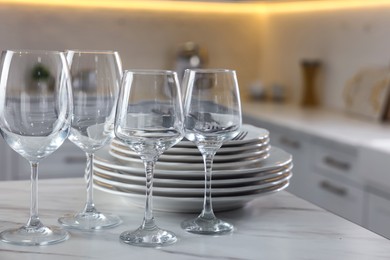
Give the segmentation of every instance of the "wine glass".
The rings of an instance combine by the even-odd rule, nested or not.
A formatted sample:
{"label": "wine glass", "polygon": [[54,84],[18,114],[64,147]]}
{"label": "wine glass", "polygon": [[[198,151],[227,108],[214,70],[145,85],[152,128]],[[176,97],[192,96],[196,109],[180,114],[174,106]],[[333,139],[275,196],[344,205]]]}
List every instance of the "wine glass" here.
{"label": "wine glass", "polygon": [[116,104],[122,72],[120,59],[118,53],[113,51],[89,51],[69,50],[66,53],[72,79],[73,105],[73,116],[69,138],[72,142],[86,153],[87,161],[85,172],[85,178],[87,186],[87,197],[85,206],[82,212],[74,214],[69,214],[59,218],[59,222],[64,226],[81,230],[95,230],[105,228],[113,227],[120,224],[121,220],[118,216],[111,214],[104,214],[98,211],[95,206],[93,200],[93,157],[95,152],[110,142],[114,135],[113,127],[114,123]]}
{"label": "wine glass", "polygon": [[45,245],[57,243],[66,240],[69,236],[68,232],[57,227],[47,227],[41,221],[38,214],[38,165],[40,160],[48,156],[60,147],[69,134],[72,111],[72,99],[69,72],[64,53],[53,51],[6,50],[2,52],[2,65],[0,85],[0,131],[7,144],[14,150],[30,162],[31,170],[31,200],[30,217],[25,225],[16,229],[9,229],[0,233],[0,240],[7,243],[22,245]]}
{"label": "wine glass", "polygon": [[180,141],[183,136],[183,116],[180,89],[176,72],[160,70],[136,70],[132,71],[126,71],[124,75],[120,92],[115,123],[115,134],[117,138],[126,144],[135,152],[139,155],[144,164],[146,177],[146,202],[144,218],[141,226],[136,231],[125,231],[119,236],[122,242],[138,246],[155,247],[163,246],[175,243],[177,239],[175,234],[169,231],[161,229],[155,224],[152,208],[152,199],[153,175],[155,164],[162,153]]}
{"label": "wine glass", "polygon": [[220,234],[227,233],[233,230],[233,225],[226,222],[215,217],[212,206],[211,191],[212,166],[214,155],[224,142],[233,138],[239,133],[242,123],[239,89],[235,70],[215,69],[197,69],[195,70],[186,70],[183,80],[183,88],[185,89],[184,116],[185,137],[189,140],[195,143],[202,155],[204,163],[205,173],[205,187],[203,209],[200,215],[194,219],[184,221],[181,225],[183,229],[189,232],[200,234]]}

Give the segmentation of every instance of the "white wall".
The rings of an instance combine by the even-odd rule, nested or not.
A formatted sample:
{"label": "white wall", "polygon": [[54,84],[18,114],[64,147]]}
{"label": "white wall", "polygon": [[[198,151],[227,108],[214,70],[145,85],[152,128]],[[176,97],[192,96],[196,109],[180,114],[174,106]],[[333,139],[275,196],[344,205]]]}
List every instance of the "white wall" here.
{"label": "white wall", "polygon": [[294,102],[300,102],[302,81],[299,60],[306,58],[314,58],[321,59],[324,65],[321,96],[322,102],[325,106],[337,109],[344,109],[344,103],[342,99],[342,90],[347,80],[353,76],[359,69],[374,66],[387,66],[390,62],[390,5],[374,8],[360,8],[326,11],[271,13],[263,17],[263,31],[261,46],[261,77],[268,84],[278,82],[287,87]]}
{"label": "white wall", "polygon": [[358,8],[327,11],[291,12],[277,12],[229,13],[209,12],[205,13],[193,12],[170,12],[69,8],[37,6],[21,6],[0,4],[0,49],[17,48],[40,49],[114,49],[120,52],[125,68],[161,68],[170,69],[174,68],[174,56],[178,46],[187,41],[194,41],[207,48],[210,60],[207,67],[221,67],[237,69],[243,98],[247,97],[248,86],[259,78],[267,86],[277,83],[287,87],[290,100],[296,103],[300,101],[302,81],[299,60],[306,58],[317,58],[322,60],[324,65],[321,100],[325,106],[343,110],[342,90],[346,81],[360,69],[374,65],[388,66],[390,54],[390,4],[373,8]]}
{"label": "white wall", "polygon": [[75,48],[80,49],[113,49],[119,51],[125,68],[150,68],[173,69],[176,49],[179,45],[187,41],[195,41],[208,50],[209,56],[208,67],[221,67],[234,69],[238,71],[239,81],[243,89],[258,77],[260,40],[259,22],[260,18],[258,14],[234,14],[228,13],[170,12],[98,9],[66,8],[41,6],[37,7],[8,5],[0,4],[0,49],[18,48],[31,49],[52,49],[59,50]]}

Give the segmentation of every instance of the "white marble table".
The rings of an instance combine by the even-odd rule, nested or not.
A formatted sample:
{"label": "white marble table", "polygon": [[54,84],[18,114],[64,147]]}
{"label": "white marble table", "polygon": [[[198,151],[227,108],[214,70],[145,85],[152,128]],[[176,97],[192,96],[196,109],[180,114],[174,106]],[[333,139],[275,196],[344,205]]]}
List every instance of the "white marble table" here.
{"label": "white marble table", "polygon": [[[71,239],[62,243],[48,246],[36,247],[17,246],[0,243],[0,260],[13,259],[65,260],[76,259],[104,259],[108,260],[125,259],[265,259],[275,260],[284,259],[333,259],[353,260],[362,259],[390,259],[390,241],[292,195],[285,191],[256,199],[240,210],[218,213],[220,217],[233,223],[237,229],[232,234],[216,237],[189,234],[180,229],[179,223],[192,215],[186,214],[154,212],[159,225],[175,232],[179,238],[178,243],[172,246],[156,249],[135,247],[119,242],[119,234],[124,230],[137,228],[143,216],[143,209],[133,206],[123,198],[96,191],[95,202],[100,210],[119,214],[123,219],[123,224],[113,229],[91,232],[70,231]],[[65,213],[80,210],[85,200],[84,181],[80,179],[64,179],[40,180],[40,215],[43,222],[48,225],[56,225],[57,218]],[[14,181],[12,182],[0,182],[0,229],[21,225],[27,220],[29,209],[29,181]]]}

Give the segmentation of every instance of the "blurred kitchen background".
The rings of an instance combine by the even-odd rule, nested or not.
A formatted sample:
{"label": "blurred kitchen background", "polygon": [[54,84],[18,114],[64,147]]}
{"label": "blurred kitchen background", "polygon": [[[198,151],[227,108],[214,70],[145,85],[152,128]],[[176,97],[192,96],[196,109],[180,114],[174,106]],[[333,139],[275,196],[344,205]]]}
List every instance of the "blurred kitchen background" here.
{"label": "blurred kitchen background", "polygon": [[206,67],[223,67],[237,69],[243,98],[249,98],[251,86],[261,85],[267,88],[277,85],[283,88],[288,99],[298,103],[301,97],[302,81],[299,63],[304,59],[317,59],[323,62],[323,75],[320,101],[324,106],[337,109],[343,109],[342,91],[345,84],[358,70],[372,66],[389,66],[390,21],[388,17],[390,10],[390,3],[381,0],[369,1],[238,1],[230,2],[142,1],[123,0],[105,1],[93,0],[67,1],[16,1],[0,1],[0,49],[17,48],[62,50],[70,48],[85,49],[112,49],[120,52],[123,62],[124,68],[159,68],[174,69],[178,50],[185,42],[195,42],[208,54]]}
{"label": "blurred kitchen background", "polygon": [[[136,68],[181,70],[187,66],[237,69],[243,105],[245,122],[269,129],[272,144],[283,148],[294,155],[294,174],[289,191],[333,212],[390,238],[390,128],[387,122],[390,52],[390,0],[250,1],[141,1],[121,0],[105,1],[93,0],[66,1],[34,0],[0,0],[0,49],[43,49],[56,50],[75,49],[118,50],[121,56],[124,69]],[[42,163],[40,173],[42,178],[65,177],[82,177],[85,164],[84,156],[74,145],[68,143]],[[12,151],[1,140],[0,161],[2,168],[0,179],[27,179],[29,170],[25,160]]]}

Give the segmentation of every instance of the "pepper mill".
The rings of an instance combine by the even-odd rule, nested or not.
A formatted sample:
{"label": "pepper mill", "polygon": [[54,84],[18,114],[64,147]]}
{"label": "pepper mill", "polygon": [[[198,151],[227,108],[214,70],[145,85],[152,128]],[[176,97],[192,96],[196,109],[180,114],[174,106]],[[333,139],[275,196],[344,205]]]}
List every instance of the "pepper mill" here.
{"label": "pepper mill", "polygon": [[321,67],[321,62],[317,60],[303,60],[301,63],[302,74],[303,78],[303,96],[301,101],[301,105],[307,107],[314,107],[318,105],[319,103],[318,95],[317,90],[318,92],[318,73]]}

